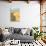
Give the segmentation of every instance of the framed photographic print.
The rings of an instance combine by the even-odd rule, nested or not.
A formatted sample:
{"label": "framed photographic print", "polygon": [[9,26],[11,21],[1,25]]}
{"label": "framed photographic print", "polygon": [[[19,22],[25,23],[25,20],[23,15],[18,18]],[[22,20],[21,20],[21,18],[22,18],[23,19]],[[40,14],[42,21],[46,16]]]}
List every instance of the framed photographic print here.
{"label": "framed photographic print", "polygon": [[18,9],[12,9],[10,13],[10,20],[13,21],[20,21],[20,10]]}

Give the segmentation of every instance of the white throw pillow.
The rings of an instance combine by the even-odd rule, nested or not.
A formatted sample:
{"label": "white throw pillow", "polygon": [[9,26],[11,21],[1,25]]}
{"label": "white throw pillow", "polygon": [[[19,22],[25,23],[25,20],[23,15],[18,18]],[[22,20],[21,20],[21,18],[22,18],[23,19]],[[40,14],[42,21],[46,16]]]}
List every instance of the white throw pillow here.
{"label": "white throw pillow", "polygon": [[5,31],[3,31],[4,36],[5,35],[9,35],[10,33],[9,34],[8,29],[5,29]]}
{"label": "white throw pillow", "polygon": [[21,29],[21,33],[24,35],[27,31],[27,29]]}

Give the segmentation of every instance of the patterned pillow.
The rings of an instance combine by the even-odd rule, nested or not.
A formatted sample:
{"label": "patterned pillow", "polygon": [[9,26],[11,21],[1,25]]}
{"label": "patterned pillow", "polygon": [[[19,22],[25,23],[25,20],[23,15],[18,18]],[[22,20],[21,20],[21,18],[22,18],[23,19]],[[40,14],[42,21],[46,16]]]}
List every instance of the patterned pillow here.
{"label": "patterned pillow", "polygon": [[21,29],[19,28],[14,28],[14,33],[20,33]]}
{"label": "patterned pillow", "polygon": [[9,27],[8,32],[12,33],[13,35],[14,31],[14,27]]}

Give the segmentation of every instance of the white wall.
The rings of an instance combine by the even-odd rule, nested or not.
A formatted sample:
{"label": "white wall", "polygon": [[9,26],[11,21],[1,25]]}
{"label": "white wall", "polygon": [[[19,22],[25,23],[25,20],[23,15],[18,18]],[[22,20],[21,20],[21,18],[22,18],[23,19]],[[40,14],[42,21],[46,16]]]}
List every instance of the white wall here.
{"label": "white wall", "polygon": [[[22,1],[16,2],[18,1],[14,2],[14,1],[11,3],[5,2],[1,2],[0,0],[0,25],[11,27],[11,26],[14,27],[30,27],[31,28],[33,26],[40,26],[40,4],[39,3],[35,1],[34,2],[32,1],[28,3],[30,4],[27,4],[27,3],[23,1],[22,3]],[[10,10],[14,8],[19,8],[20,10],[20,22],[11,22],[10,19]]]}

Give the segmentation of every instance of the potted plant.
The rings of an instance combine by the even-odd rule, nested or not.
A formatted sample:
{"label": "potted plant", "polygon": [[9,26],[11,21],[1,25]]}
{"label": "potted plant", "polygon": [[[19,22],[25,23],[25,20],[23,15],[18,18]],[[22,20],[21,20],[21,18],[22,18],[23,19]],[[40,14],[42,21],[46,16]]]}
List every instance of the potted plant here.
{"label": "potted plant", "polygon": [[[36,40],[36,38],[38,37],[38,33],[37,30],[38,30],[38,27],[32,27],[35,32],[34,32],[34,40]],[[37,32],[37,33],[36,32]]]}
{"label": "potted plant", "polygon": [[43,33],[38,31],[39,28],[37,27],[33,27],[32,26],[33,30],[35,30],[34,36],[34,40],[36,40],[38,37],[41,38],[42,34]]}

